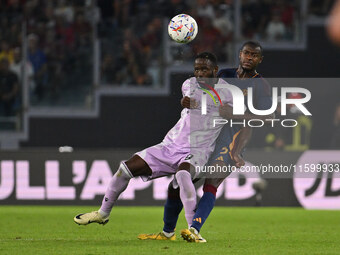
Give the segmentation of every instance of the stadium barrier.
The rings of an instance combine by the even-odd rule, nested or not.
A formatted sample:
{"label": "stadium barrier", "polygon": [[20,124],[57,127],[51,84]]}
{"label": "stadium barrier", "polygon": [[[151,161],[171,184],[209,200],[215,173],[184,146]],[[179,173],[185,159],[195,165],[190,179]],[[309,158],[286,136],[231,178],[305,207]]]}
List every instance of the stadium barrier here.
{"label": "stadium barrier", "polygon": [[[112,175],[118,167],[120,160],[129,158],[134,151],[128,150],[82,151],[66,152],[70,150],[62,150],[16,151],[0,152],[0,204],[15,205],[99,205]],[[246,167],[233,172],[218,189],[216,204],[223,206],[302,206],[309,209],[340,209],[340,169],[340,151],[273,152],[256,151],[247,151],[245,158],[247,162]],[[172,177],[164,177],[148,182],[144,182],[139,178],[132,179],[129,186],[119,199],[118,205],[163,205],[167,195],[167,187]],[[202,180],[198,185],[198,196],[202,196]]]}

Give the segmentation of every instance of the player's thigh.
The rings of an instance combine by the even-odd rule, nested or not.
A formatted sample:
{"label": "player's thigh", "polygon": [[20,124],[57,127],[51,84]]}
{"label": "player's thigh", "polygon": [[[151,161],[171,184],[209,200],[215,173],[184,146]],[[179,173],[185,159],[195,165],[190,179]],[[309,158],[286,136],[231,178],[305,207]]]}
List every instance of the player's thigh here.
{"label": "player's thigh", "polygon": [[125,162],[125,163],[130,171],[131,173],[134,177],[143,175],[147,176],[152,174],[152,170],[151,169],[148,165],[141,157],[137,155],[133,155],[130,159]]}
{"label": "player's thigh", "polygon": [[190,173],[192,179],[194,179],[195,178],[197,174],[195,170],[195,167],[191,164],[187,162],[182,162],[181,164],[180,162],[179,168],[178,166],[177,172],[182,171],[186,171]]}
{"label": "player's thigh", "polygon": [[[212,166],[214,166],[215,171],[209,174],[205,180],[204,184],[207,185],[212,185],[217,188],[218,188],[223,181],[231,174],[231,167],[227,167],[228,165],[231,166],[231,161],[223,162],[225,161],[214,161],[212,164]],[[217,171],[217,169],[221,169],[221,171]]]}
{"label": "player's thigh", "polygon": [[182,162],[184,163],[180,163],[179,168],[178,166],[177,172],[182,170],[186,170],[186,171],[190,172],[193,167],[190,163],[186,162]]}

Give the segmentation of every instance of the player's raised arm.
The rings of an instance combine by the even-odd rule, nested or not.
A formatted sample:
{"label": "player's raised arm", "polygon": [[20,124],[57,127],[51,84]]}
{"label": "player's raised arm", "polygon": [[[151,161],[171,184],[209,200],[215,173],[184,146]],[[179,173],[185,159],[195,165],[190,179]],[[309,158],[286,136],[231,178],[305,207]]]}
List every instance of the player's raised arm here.
{"label": "player's raised arm", "polygon": [[237,140],[234,144],[234,146],[230,152],[231,159],[235,162],[235,166],[239,168],[245,165],[245,163],[241,154],[243,150],[246,146],[250,140],[252,135],[252,128],[250,127],[245,127],[240,130],[240,134],[238,135]]}

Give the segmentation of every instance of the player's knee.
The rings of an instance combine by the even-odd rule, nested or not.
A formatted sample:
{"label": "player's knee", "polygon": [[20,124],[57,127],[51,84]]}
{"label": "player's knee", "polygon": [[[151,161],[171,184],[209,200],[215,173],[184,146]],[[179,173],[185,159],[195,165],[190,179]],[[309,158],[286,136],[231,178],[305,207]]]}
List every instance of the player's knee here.
{"label": "player's knee", "polygon": [[174,188],[173,181],[174,183],[174,180],[170,182],[168,186],[168,198],[173,199],[180,199],[179,190],[180,190],[178,186],[176,187],[178,188]]}
{"label": "player's knee", "polygon": [[194,166],[193,166],[189,163],[185,162],[180,164],[178,169],[175,175],[175,176],[180,175],[185,176],[185,178],[188,174],[192,180],[193,179],[195,175],[195,170]]}
{"label": "player's knee", "polygon": [[121,176],[127,178],[125,179],[130,179],[134,177],[133,175],[125,163],[125,162],[122,161],[119,166],[118,171],[116,173],[117,176]]}
{"label": "player's knee", "polygon": [[190,172],[192,167],[192,165],[190,163],[184,162],[180,164],[178,168],[178,172],[181,171],[186,171]]}

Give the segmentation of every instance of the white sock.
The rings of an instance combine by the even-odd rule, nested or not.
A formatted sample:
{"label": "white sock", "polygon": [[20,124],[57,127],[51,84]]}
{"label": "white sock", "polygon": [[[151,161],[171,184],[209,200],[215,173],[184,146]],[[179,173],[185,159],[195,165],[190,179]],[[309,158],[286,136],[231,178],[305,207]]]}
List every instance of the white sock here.
{"label": "white sock", "polygon": [[197,236],[199,233],[194,227],[190,227],[189,229],[192,229]]}
{"label": "white sock", "polygon": [[163,234],[167,237],[169,238],[173,236],[175,232],[170,232],[170,233],[163,231]]}
{"label": "white sock", "polygon": [[118,198],[119,196],[127,187],[131,178],[133,177],[126,165],[122,162],[118,170],[113,176],[110,181],[109,185],[106,191],[100,208],[100,212],[106,215],[109,215],[111,211],[114,204]]}
{"label": "white sock", "polygon": [[110,214],[101,210],[100,208],[98,211],[98,213],[104,218],[105,218],[109,216]]}
{"label": "white sock", "polygon": [[196,196],[196,191],[189,172],[185,170],[180,170],[175,175],[179,186],[180,188],[180,196],[185,212],[185,217],[189,226],[191,226],[193,217],[195,215],[195,211],[197,203]]}

